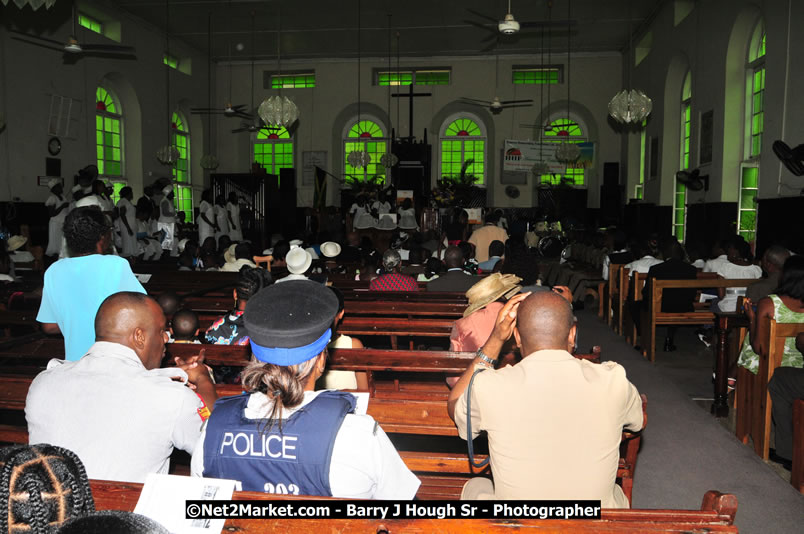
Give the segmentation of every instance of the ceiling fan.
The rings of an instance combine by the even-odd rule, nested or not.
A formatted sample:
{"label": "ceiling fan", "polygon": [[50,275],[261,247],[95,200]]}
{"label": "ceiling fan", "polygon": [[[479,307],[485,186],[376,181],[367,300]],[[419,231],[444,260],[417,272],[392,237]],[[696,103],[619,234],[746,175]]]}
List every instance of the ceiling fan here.
{"label": "ceiling fan", "polygon": [[461,101],[466,104],[487,107],[494,114],[498,114],[504,109],[522,107],[528,107],[532,105],[532,99],[520,100],[514,100],[502,101],[497,95],[490,101],[465,97],[461,97]]}
{"label": "ceiling fan", "polygon": [[221,114],[227,117],[238,117],[246,119],[250,119],[253,117],[246,112],[246,104],[231,105],[233,104],[228,103],[222,108],[218,107],[216,108],[212,107],[200,108],[191,108],[191,113],[194,114],[208,115],[213,114]]}
{"label": "ceiling fan", "polygon": [[[559,20],[525,21],[521,22],[516,20],[511,10],[511,2],[508,0],[508,9],[502,20],[497,19],[491,16],[475,11],[471,9],[467,9],[468,12],[488,22],[484,23],[471,20],[464,21],[491,33],[484,41],[497,39],[499,35],[506,36],[513,36],[519,33],[521,29],[534,28],[543,28],[555,26],[562,29],[575,25],[577,21]],[[552,0],[548,4],[552,5]],[[489,21],[493,25],[488,24]]]}
{"label": "ceiling fan", "polygon": [[800,176],[804,175],[804,144],[792,148],[782,141],[778,140],[773,143],[772,148],[774,152],[779,159],[792,174],[796,176]]}
{"label": "ceiling fan", "polygon": [[69,55],[75,55],[81,57],[93,56],[104,57],[112,57],[118,59],[136,59],[134,48],[130,46],[80,43],[76,37],[77,33],[76,21],[77,19],[76,7],[73,3],[72,12],[72,32],[68,37],[66,41],[60,41],[11,29],[9,31],[21,37],[12,37],[15,39],[28,42],[54,50],[65,52],[65,57]]}
{"label": "ceiling fan", "polygon": [[700,176],[700,169],[695,169],[691,171],[684,170],[676,172],[676,177],[677,181],[692,191],[699,191],[704,190],[708,191],[709,187],[709,175]]}

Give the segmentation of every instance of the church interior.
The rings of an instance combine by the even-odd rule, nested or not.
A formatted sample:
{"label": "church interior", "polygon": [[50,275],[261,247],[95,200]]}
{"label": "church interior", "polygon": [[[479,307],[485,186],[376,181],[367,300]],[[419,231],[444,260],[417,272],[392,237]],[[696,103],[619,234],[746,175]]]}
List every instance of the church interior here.
{"label": "church interior", "polygon": [[[600,266],[575,250],[558,260],[567,243],[593,244],[590,233],[615,227],[634,237],[672,236],[702,259],[721,240],[741,235],[757,261],[772,244],[803,254],[804,236],[797,215],[804,207],[804,108],[795,101],[804,91],[804,34],[795,30],[804,20],[804,2],[783,0],[351,0],[2,0],[0,7],[0,219],[12,235],[25,226],[30,247],[48,245],[47,200],[53,177],[62,181],[65,193],[78,184],[80,171],[94,165],[116,204],[126,186],[137,200],[152,183],[173,183],[176,208],[190,225],[199,222],[203,191],[244,196],[251,238],[259,252],[272,246],[272,234],[310,231],[311,215],[322,229],[333,212],[350,226],[347,214],[360,195],[386,190],[410,192],[420,227],[432,230],[456,206],[478,213],[500,209],[512,234],[540,230],[554,281],[563,280],[558,261]],[[735,438],[734,397],[716,399],[731,406],[731,416],[716,417],[712,402],[726,391],[709,380],[718,350],[699,343],[695,327],[682,323],[672,353],[655,348],[655,361],[635,350],[617,323],[616,299],[604,280],[575,299],[581,349],[600,345],[603,359],[619,362],[648,402],[649,423],[644,432],[633,489],[633,509],[697,509],[708,489],[736,495],[739,505],[734,524],[743,532],[799,532],[804,498],[790,483],[790,474]],[[369,235],[388,246],[393,239],[375,229]]]}

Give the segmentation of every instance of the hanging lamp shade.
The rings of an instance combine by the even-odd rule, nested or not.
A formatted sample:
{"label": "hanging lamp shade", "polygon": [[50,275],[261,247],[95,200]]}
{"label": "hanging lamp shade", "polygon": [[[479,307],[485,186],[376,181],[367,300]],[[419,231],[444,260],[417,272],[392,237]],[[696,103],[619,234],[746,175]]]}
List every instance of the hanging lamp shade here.
{"label": "hanging lamp shade", "polygon": [[531,167],[531,171],[534,176],[540,176],[545,174],[549,174],[551,170],[548,164],[544,161],[538,161]]}
{"label": "hanging lamp shade", "polygon": [[566,141],[559,144],[558,148],[556,149],[555,156],[558,161],[564,163],[574,163],[580,156],[580,149],[576,143],[568,142]]}
{"label": "hanging lamp shade", "polygon": [[287,127],[294,123],[298,117],[298,107],[287,96],[271,96],[262,101],[258,109],[258,114],[266,125],[271,126],[282,126]]}
{"label": "hanging lamp shade", "polygon": [[178,149],[172,145],[165,145],[158,149],[156,153],[157,158],[160,163],[167,166],[174,166],[177,162],[180,156]]}
{"label": "hanging lamp shade", "polygon": [[367,152],[363,150],[359,150],[352,152],[348,155],[347,160],[350,165],[355,168],[365,168],[370,164],[372,160],[371,155]]}
{"label": "hanging lamp shade", "polygon": [[380,158],[380,163],[385,169],[390,168],[395,166],[399,163],[399,158],[391,152],[383,154]]}
{"label": "hanging lamp shade", "polygon": [[[56,0],[13,0],[13,2],[20,10],[26,5],[30,5],[33,11],[37,10],[44,5],[47,10],[55,4]],[[0,0],[4,6],[9,4],[9,0]]]}
{"label": "hanging lamp shade", "polygon": [[641,124],[650,114],[652,110],[652,100],[645,93],[640,90],[633,89],[629,90],[625,89],[615,95],[611,100],[608,105],[609,114],[613,119],[622,124]]}
{"label": "hanging lamp shade", "polygon": [[219,164],[218,158],[211,154],[203,155],[200,161],[200,164],[203,169],[209,170],[213,170],[218,168]]}

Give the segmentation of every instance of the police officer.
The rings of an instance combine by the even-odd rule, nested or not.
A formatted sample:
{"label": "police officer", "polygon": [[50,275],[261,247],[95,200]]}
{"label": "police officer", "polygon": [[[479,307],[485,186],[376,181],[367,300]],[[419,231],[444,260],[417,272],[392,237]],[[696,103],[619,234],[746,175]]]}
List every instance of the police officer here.
{"label": "police officer", "polygon": [[239,480],[245,491],[353,498],[412,499],[421,483],[407,468],[384,432],[369,415],[355,413],[356,398],[348,393],[330,390],[313,391],[315,382],[324,373],[333,320],[338,310],[338,299],[328,287],[303,281],[292,281],[268,287],[250,299],[244,313],[244,323],[251,340],[252,362],[242,373],[242,383],[248,394],[219,399],[194,452],[191,465],[192,475]]}

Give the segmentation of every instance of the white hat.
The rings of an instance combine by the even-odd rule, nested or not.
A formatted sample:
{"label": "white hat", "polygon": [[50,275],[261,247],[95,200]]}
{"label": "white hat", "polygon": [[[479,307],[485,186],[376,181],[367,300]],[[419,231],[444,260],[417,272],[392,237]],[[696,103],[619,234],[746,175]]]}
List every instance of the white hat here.
{"label": "white hat", "polygon": [[100,201],[97,195],[87,195],[76,201],[75,206],[77,208],[85,207],[90,206],[96,206],[102,208]]}
{"label": "white hat", "polygon": [[300,247],[303,243],[303,241],[299,239],[294,239],[289,242],[290,247]]}
{"label": "white hat", "polygon": [[173,192],[173,185],[171,184],[169,184],[164,187],[163,186],[162,193],[165,195],[167,195]]}
{"label": "white hat", "polygon": [[273,246],[272,248],[268,248],[263,250],[263,255],[272,255],[273,253]]}
{"label": "white hat", "polygon": [[72,193],[74,193],[82,190],[83,188],[80,184],[76,184],[71,190]]}
{"label": "white hat", "polygon": [[328,258],[334,258],[338,256],[341,252],[341,247],[339,243],[329,241],[321,244],[320,248],[322,255]]}
{"label": "white hat", "polygon": [[17,250],[21,247],[27,242],[28,238],[24,236],[18,235],[14,235],[9,238],[7,244],[9,252]]}
{"label": "white hat", "polygon": [[61,179],[57,178],[52,178],[48,180],[47,185],[48,189],[53,189],[56,185],[60,185],[62,183]]}
{"label": "white hat", "polygon": [[227,264],[228,263],[234,263],[236,260],[235,251],[237,244],[232,244],[224,253],[224,258]]}
{"label": "white hat", "polygon": [[288,252],[285,258],[288,270],[291,274],[303,274],[308,270],[312,262],[312,257],[307,251],[299,247],[295,247]]}
{"label": "white hat", "polygon": [[179,241],[177,246],[179,253],[181,253],[185,250],[186,246],[186,245],[189,240],[185,238]]}

